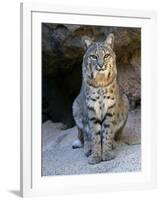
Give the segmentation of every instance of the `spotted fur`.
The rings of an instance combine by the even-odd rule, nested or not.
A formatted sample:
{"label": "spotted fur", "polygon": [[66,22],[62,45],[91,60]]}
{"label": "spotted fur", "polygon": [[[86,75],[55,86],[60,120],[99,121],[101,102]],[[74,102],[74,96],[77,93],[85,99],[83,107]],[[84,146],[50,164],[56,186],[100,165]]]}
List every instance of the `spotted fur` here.
{"label": "spotted fur", "polygon": [[78,138],[77,142],[73,143],[73,148],[84,146],[84,151],[86,156],[88,156],[88,160],[89,164],[93,164],[98,163],[102,160],[103,161],[112,160],[115,156],[113,153],[112,149],[116,133],[122,130],[126,122],[128,115],[128,102],[127,98],[124,94],[120,92],[117,81],[116,57],[113,50],[114,38],[114,34],[109,34],[104,42],[99,42],[93,43],[89,38],[85,37],[83,40],[84,44],[86,47],[86,51],[83,58],[83,63],[82,70],[83,78],[82,85],[80,93],[75,100],[73,104],[73,114],[78,130]]}

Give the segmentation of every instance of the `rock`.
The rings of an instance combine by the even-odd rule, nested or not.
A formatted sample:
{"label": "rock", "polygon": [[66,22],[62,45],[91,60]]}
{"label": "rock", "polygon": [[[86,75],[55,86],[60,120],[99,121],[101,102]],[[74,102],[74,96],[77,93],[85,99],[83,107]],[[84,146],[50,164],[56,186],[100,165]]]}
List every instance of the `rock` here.
{"label": "rock", "polygon": [[[141,67],[141,28],[114,27],[96,26],[71,25],[67,24],[57,24],[43,23],[42,28],[42,68],[43,76],[42,83],[48,87],[43,87],[42,93],[43,97],[43,119],[45,120],[50,119],[54,121],[62,121],[70,126],[74,125],[71,110],[73,101],[79,92],[81,85],[81,68],[84,51],[83,45],[81,41],[82,37],[86,35],[90,37],[95,41],[103,41],[109,33],[113,32],[115,36],[115,42],[114,49],[116,53],[117,66],[118,70],[118,80],[123,90],[127,95],[130,102],[130,108],[133,109],[140,105],[141,97],[141,73],[140,75]],[[58,107],[62,108],[61,111]]]}
{"label": "rock", "polygon": [[129,100],[130,105],[130,109],[135,109],[139,104],[140,106],[141,100],[141,79],[139,71],[140,71],[140,67],[134,66],[136,67],[130,67],[127,65],[123,65],[125,66],[120,66],[118,70],[119,78],[118,76],[119,83],[122,89],[127,96]]}
{"label": "rock", "polygon": [[136,109],[129,112],[129,113],[127,122],[123,130],[123,132],[119,135],[118,140],[122,141],[127,144],[141,144],[141,113],[140,109]]}

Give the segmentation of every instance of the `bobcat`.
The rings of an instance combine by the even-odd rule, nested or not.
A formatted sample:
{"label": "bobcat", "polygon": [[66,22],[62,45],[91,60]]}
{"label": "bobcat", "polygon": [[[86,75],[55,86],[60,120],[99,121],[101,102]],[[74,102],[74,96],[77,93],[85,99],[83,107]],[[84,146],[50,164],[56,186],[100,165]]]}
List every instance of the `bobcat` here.
{"label": "bobcat", "polygon": [[82,85],[80,93],[75,100],[73,104],[73,114],[76,125],[78,129],[78,139],[73,143],[72,148],[78,148],[84,146],[84,152],[88,159],[88,164],[95,164],[101,161],[107,161],[115,158],[113,151],[114,140],[116,133],[121,132],[127,120],[128,114],[128,100],[126,96],[119,89],[117,81],[116,56],[113,50],[114,42],[114,34],[109,34],[104,42],[93,42],[90,38],[86,37],[82,38],[86,49],[83,59],[83,64],[82,68],[83,78]]}

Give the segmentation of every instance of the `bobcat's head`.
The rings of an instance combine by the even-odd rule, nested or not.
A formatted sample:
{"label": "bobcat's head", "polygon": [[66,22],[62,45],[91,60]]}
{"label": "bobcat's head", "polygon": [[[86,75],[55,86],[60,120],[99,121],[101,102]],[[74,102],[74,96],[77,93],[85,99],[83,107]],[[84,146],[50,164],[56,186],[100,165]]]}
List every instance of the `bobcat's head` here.
{"label": "bobcat's head", "polygon": [[86,48],[86,50],[85,54],[83,58],[83,77],[84,81],[95,87],[103,87],[108,85],[113,81],[117,74],[116,65],[116,58],[115,54],[113,50],[114,40],[114,36],[111,32],[111,34],[109,34],[104,42],[96,42],[94,43],[90,38],[86,37],[83,38],[83,41]]}

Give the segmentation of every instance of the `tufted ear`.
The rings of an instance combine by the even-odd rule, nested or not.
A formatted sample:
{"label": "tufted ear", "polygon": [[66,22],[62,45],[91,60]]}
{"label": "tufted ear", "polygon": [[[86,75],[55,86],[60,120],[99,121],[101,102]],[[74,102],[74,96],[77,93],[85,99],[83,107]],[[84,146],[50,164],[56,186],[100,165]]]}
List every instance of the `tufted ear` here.
{"label": "tufted ear", "polygon": [[110,33],[107,37],[104,43],[105,45],[106,46],[110,46],[113,50],[114,44],[114,34],[112,33]]}
{"label": "tufted ear", "polygon": [[91,40],[92,39],[87,36],[83,36],[82,38],[82,42],[85,49],[89,48],[87,47],[89,46],[94,42]]}

